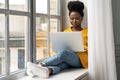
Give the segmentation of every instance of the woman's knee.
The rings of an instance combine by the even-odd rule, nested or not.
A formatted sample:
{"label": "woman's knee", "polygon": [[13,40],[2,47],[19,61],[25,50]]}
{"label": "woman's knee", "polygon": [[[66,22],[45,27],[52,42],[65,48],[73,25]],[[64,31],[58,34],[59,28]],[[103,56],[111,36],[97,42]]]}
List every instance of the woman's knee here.
{"label": "woman's knee", "polygon": [[58,54],[62,55],[61,56],[66,54],[67,52],[67,50],[66,49],[62,49],[58,51]]}
{"label": "woman's knee", "polygon": [[66,49],[62,49],[60,50],[59,50],[58,54],[60,59],[63,60],[65,60],[63,59],[67,57],[67,53]]}

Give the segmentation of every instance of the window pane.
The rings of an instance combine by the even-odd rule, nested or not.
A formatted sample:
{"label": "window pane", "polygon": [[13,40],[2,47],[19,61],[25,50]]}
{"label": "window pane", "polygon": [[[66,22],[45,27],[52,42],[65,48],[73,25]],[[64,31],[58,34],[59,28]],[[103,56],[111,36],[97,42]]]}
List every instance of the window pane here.
{"label": "window pane", "polygon": [[5,8],[5,0],[0,0],[0,8]]}
{"label": "window pane", "polygon": [[58,1],[59,0],[50,0],[50,14],[52,14],[57,15],[58,13],[58,3],[57,5]]}
{"label": "window pane", "polygon": [[26,57],[25,48],[25,30],[27,26],[26,23],[27,25],[27,17],[21,16],[16,16],[10,15],[9,22],[10,20],[10,40],[9,38],[10,42],[10,45],[9,43],[10,49],[10,55],[11,53],[10,60],[10,71],[12,72],[17,70],[22,69],[25,67],[25,59],[26,61],[25,55]]}
{"label": "window pane", "polygon": [[47,13],[47,0],[36,0],[36,13]]}
{"label": "window pane", "polygon": [[57,26],[58,22],[57,24],[57,19],[50,19],[50,32],[57,32]]}
{"label": "window pane", "polygon": [[[58,28],[57,24],[58,26],[57,20],[58,19],[50,19],[50,32],[57,32],[57,26]],[[52,51],[52,46],[50,42],[50,54],[51,56],[55,54],[56,53]]]}
{"label": "window pane", "polygon": [[9,0],[10,6],[9,5],[10,9],[14,10],[27,11],[27,2],[29,1],[25,0]]}
{"label": "window pane", "polygon": [[41,59],[46,58],[46,48],[47,38],[46,34],[47,30],[47,22],[48,22],[47,18],[36,18],[36,50],[37,54],[36,52],[36,58],[37,60]]}
{"label": "window pane", "polygon": [[0,75],[6,74],[5,73],[5,16],[1,14],[0,15]]}

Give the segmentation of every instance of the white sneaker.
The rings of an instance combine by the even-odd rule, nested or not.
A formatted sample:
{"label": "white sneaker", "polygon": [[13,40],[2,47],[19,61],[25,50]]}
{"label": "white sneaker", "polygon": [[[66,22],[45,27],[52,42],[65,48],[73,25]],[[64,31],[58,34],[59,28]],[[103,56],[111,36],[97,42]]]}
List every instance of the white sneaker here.
{"label": "white sneaker", "polygon": [[27,68],[28,68],[34,63],[31,62],[27,62]]}
{"label": "white sneaker", "polygon": [[38,76],[42,78],[48,78],[49,76],[49,71],[47,67],[41,67],[33,63],[29,62],[27,65],[30,70],[31,70],[33,74]]}
{"label": "white sneaker", "polygon": [[29,68],[32,63],[31,62],[27,62],[27,68],[26,72],[28,76],[33,78],[34,76],[33,72],[29,69],[31,68]]}
{"label": "white sneaker", "polygon": [[26,72],[29,77],[33,78],[34,76],[34,75],[30,69],[28,68]]}

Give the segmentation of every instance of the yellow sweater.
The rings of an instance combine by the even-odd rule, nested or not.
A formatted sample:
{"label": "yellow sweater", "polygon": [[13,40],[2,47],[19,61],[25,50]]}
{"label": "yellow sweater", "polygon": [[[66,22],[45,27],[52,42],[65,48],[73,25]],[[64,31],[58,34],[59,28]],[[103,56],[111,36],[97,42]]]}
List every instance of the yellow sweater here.
{"label": "yellow sweater", "polygon": [[[88,32],[87,28],[83,28],[82,33],[82,35],[84,43],[84,49],[87,51],[83,52],[77,52],[77,54],[79,57],[83,67],[86,68],[88,67]],[[63,31],[65,32],[72,32],[72,31],[71,27],[69,27],[65,30]]]}

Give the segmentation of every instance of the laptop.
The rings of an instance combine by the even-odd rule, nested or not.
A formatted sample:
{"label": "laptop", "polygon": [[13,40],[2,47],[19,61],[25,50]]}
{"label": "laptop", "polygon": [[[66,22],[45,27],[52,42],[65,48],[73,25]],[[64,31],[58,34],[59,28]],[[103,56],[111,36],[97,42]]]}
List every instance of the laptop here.
{"label": "laptop", "polygon": [[83,43],[82,32],[81,31],[79,32],[50,32],[50,40],[52,44],[52,49],[54,52],[58,52],[58,51],[66,46],[70,48],[72,51],[79,52],[84,52],[84,47]]}

